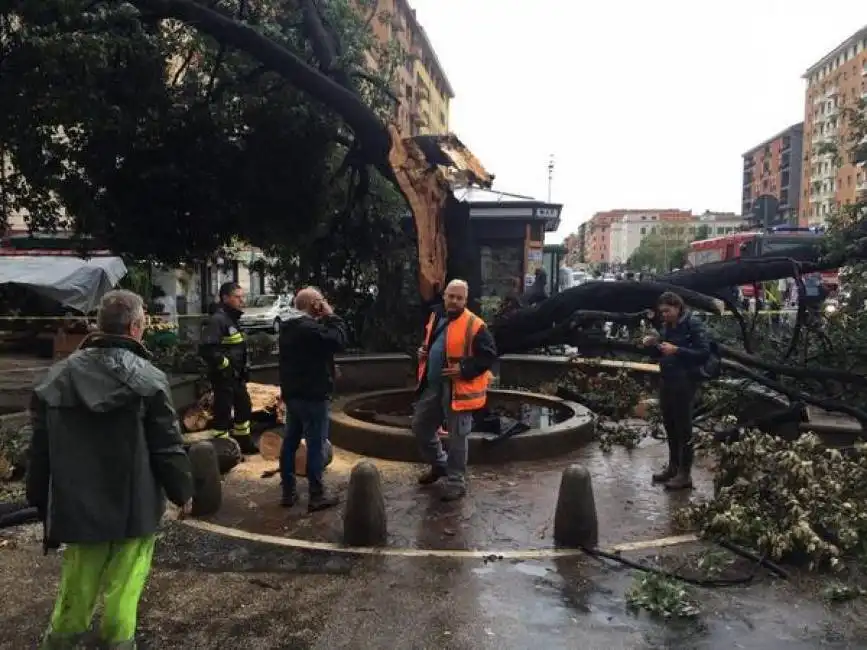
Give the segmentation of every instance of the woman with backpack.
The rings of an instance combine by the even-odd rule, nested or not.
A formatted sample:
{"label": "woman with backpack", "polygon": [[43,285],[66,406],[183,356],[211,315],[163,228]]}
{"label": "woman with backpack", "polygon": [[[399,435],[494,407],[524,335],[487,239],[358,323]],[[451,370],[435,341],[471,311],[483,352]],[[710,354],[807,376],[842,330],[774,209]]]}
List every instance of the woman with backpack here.
{"label": "woman with backpack", "polygon": [[714,358],[704,323],[697,316],[687,309],[681,297],[673,292],[664,292],[657,302],[657,315],[662,324],[659,335],[646,336],[642,344],[650,349],[651,356],[659,356],[660,375],[659,403],[668,442],[669,458],[667,466],[660,472],[653,475],[653,483],[663,483],[668,490],[682,490],[692,488],[691,470],[693,461],[692,428],[694,402],[700,383],[718,370],[718,357]]}

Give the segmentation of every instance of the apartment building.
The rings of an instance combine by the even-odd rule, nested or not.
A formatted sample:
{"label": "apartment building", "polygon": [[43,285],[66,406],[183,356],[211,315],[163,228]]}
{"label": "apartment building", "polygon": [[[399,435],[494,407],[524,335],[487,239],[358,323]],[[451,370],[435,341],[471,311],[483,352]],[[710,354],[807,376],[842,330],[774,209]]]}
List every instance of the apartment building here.
{"label": "apartment building", "polygon": [[[743,154],[743,172],[742,215],[754,214],[755,219],[766,216],[772,226],[782,223],[797,223],[800,205],[802,170],[804,122],[791,126],[751,149]],[[775,205],[775,215],[762,214],[757,216],[755,208],[762,208],[769,204]],[[773,202],[759,201],[759,197],[773,197]]]}
{"label": "apartment building", "polygon": [[867,191],[867,174],[862,166],[851,165],[845,154],[838,162],[826,144],[848,143],[848,133],[843,109],[857,107],[860,100],[867,99],[867,25],[848,38],[807,70],[803,77],[807,82],[805,105],[803,174],[800,219],[801,225],[823,225],[828,216],[844,205],[852,203],[860,191]]}
{"label": "apartment building", "polygon": [[692,212],[674,209],[616,210],[596,213],[588,222],[585,238],[585,260],[592,264],[624,264],[633,251],[637,248],[643,238],[652,234],[663,234],[663,227],[673,226],[676,233],[677,224],[683,224],[692,218]]}
{"label": "apartment building", "polygon": [[[448,133],[449,125],[450,102],[454,97],[454,92],[427,34],[418,20],[416,12],[406,0],[377,0],[376,17],[371,23],[374,34],[382,44],[398,43],[406,55],[405,64],[399,67],[396,92],[399,102],[396,108],[396,119],[401,132],[409,136]],[[381,21],[380,16],[389,18]]]}
{"label": "apartment building", "polygon": [[584,262],[602,266],[619,266],[625,264],[646,237],[653,236],[662,237],[673,246],[686,244],[702,234],[708,237],[729,234],[743,228],[746,222],[740,215],[707,211],[697,216],[690,211],[675,209],[617,210],[597,213],[578,230],[583,233],[584,251]]}

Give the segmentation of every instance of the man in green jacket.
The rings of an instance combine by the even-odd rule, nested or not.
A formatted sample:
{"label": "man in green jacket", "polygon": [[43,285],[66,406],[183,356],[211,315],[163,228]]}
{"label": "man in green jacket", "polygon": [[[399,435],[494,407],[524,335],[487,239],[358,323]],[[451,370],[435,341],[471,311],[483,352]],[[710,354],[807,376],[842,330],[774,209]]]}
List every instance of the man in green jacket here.
{"label": "man in green jacket", "polygon": [[46,547],[65,544],[59,593],[42,648],[72,648],[87,634],[98,599],[103,598],[100,641],[109,648],[134,648],[138,602],[150,571],[156,532],[164,512],[166,496],[179,507],[185,507],[193,492],[191,469],[184,449],[166,375],[149,362],[149,355],[141,343],[146,321],[141,297],[128,291],[112,291],[104,296],[98,314],[99,331],[86,339],[79,350],[53,366],[45,379],[35,390],[31,406],[33,429],[27,480],[27,499],[43,515]]}

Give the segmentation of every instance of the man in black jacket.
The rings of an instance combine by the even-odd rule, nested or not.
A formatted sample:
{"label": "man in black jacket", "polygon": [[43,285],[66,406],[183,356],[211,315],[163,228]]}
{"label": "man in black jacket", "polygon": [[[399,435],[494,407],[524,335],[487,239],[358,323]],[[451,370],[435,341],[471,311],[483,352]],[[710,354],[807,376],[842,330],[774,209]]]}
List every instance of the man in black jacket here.
{"label": "man in black jacket", "polygon": [[294,458],[303,437],[307,446],[308,511],[313,512],[337,505],[337,499],[325,492],[322,477],[324,469],[324,445],[328,438],[329,402],[333,390],[334,354],[344,349],[347,342],[347,330],[344,321],[334,313],[332,308],[316,288],[305,288],[296,294],[294,307],[300,312],[297,316],[282,322],[279,343],[280,352],[279,367],[281,392],[287,411],[286,431],[281,453],[282,505],[291,508],[297,501],[297,493]]}
{"label": "man in black jacket", "polygon": [[246,338],[240,328],[244,295],[243,291],[237,283],[229,282],[221,286],[219,292],[220,303],[208,320],[204,329],[200,348],[200,352],[207,365],[208,375],[213,390],[214,438],[231,436],[239,443],[242,454],[253,454],[258,451],[251,437],[251,424],[252,408],[247,386],[249,370]]}
{"label": "man in black jacket", "polygon": [[653,482],[664,483],[667,489],[680,490],[692,488],[691,470],[694,456],[692,439],[694,402],[701,379],[701,369],[709,360],[711,353],[711,345],[703,322],[687,309],[681,297],[673,292],[666,292],[659,297],[657,309],[663,325],[659,336],[646,336],[642,343],[650,348],[651,355],[660,357],[660,376],[659,403],[669,447],[669,462],[661,472],[653,475]]}
{"label": "man in black jacket", "polygon": [[150,570],[156,532],[165,508],[165,497],[181,508],[192,498],[193,488],[190,465],[183,446],[167,376],[148,361],[149,355],[140,342],[146,321],[141,297],[126,291],[112,291],[103,297],[98,316],[99,332],[88,337],[77,352],[54,365],[34,393],[31,409],[33,429],[26,488],[28,501],[39,510],[44,519],[46,547],[69,544],[64,552],[60,591],[42,648],[73,647],[90,628],[92,614],[101,595],[103,602],[100,633],[101,641],[109,647],[134,647],[138,602]]}

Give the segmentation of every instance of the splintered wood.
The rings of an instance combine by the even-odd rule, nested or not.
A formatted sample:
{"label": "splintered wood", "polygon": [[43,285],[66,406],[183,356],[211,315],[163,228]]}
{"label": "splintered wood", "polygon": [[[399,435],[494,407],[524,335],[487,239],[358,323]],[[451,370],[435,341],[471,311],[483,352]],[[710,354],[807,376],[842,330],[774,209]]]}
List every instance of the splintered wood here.
{"label": "splintered wood", "polygon": [[417,232],[420,275],[420,292],[424,300],[432,300],[438,291],[443,289],[447,268],[447,247],[444,210],[453,194],[454,187],[471,182],[484,187],[491,187],[493,178],[470,151],[453,134],[431,137],[438,150],[438,161],[431,162],[417,142],[410,138],[402,139],[395,126],[389,125],[392,145],[388,154],[388,164],[402,193],[410,206]]}
{"label": "splintered wood", "polygon": [[[264,414],[273,418],[277,424],[285,424],[285,406],[280,398],[280,390],[278,386],[254,383],[248,383],[247,388],[251,401],[253,413],[259,415]],[[183,416],[182,420],[185,431],[190,433],[203,431],[209,428],[213,415],[213,392],[208,392],[200,398],[195,405],[187,409]]]}

